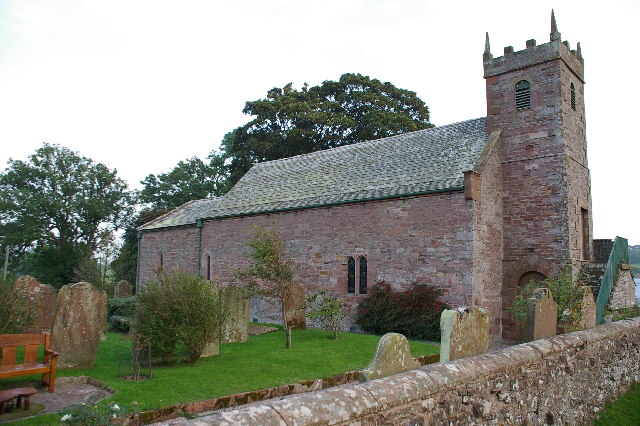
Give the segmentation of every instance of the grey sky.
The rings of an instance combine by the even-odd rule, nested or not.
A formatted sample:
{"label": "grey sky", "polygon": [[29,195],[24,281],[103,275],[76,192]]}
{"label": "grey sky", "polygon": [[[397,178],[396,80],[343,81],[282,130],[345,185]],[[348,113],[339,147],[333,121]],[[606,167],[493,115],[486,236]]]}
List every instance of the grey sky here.
{"label": "grey sky", "polygon": [[429,105],[436,126],[486,116],[482,58],[485,30],[490,33],[493,56],[501,56],[504,45],[523,50],[526,39],[535,38],[539,44],[549,41],[550,11],[554,7],[562,40],[569,40],[573,49],[580,41],[585,62],[588,158],[592,176],[593,214],[596,238],[628,237],[631,243],[640,243],[636,170],[640,151],[636,125],[640,90],[633,73],[639,64],[635,45],[640,2],[617,0],[601,3],[578,1],[551,2],[477,1],[360,0],[200,1],[118,0],[102,1],[56,0],[0,0],[0,164],[3,168],[9,158],[24,159],[45,141],[64,145],[113,168],[135,188],[147,174],[168,172],[178,161],[193,156],[206,157],[227,132],[250,119],[242,114],[244,102],[264,97],[268,89],[291,82],[298,88],[305,82],[314,85],[347,72],[361,73],[416,92]]}

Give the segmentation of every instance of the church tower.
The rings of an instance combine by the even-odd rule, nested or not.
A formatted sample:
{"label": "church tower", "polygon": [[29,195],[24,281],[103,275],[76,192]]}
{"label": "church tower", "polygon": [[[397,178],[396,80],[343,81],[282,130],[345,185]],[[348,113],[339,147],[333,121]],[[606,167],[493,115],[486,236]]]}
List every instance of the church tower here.
{"label": "church tower", "polygon": [[500,131],[502,171],[503,273],[502,302],[503,308],[502,329],[504,338],[516,338],[519,333],[505,309],[510,306],[520,286],[531,280],[553,276],[569,263],[574,273],[579,271],[582,264],[592,259],[592,233],[590,179],[587,163],[584,100],[584,63],[579,42],[573,51],[568,41],[562,41],[552,10],[550,42],[538,46],[535,40],[527,40],[525,50],[515,51],[511,46],[505,47],[503,56],[494,58],[490,51],[488,33],[483,57],[487,104],[487,129],[489,133]]}

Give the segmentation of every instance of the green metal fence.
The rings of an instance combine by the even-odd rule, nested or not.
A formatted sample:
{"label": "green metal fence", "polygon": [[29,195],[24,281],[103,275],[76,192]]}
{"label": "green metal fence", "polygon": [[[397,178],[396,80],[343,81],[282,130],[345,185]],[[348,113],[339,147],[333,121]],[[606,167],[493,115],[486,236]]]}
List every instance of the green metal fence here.
{"label": "green metal fence", "polygon": [[618,271],[621,264],[626,264],[629,262],[628,253],[628,243],[627,239],[620,237],[616,237],[609,257],[596,301],[596,306],[597,324],[602,324],[604,321],[604,313],[609,303],[610,295],[617,276]]}

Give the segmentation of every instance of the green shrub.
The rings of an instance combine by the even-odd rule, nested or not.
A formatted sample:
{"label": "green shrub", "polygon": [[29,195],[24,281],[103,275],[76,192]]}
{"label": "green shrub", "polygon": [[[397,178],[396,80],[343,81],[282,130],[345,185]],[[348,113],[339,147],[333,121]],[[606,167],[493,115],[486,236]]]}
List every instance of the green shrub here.
{"label": "green shrub", "polygon": [[126,296],[122,297],[118,297],[110,298],[107,302],[107,319],[111,330],[119,332],[128,332],[132,321],[132,317],[135,310],[136,296]]}
{"label": "green shrub", "polygon": [[439,300],[442,291],[425,284],[413,283],[411,288],[400,292],[394,291],[388,283],[380,282],[373,286],[366,297],[359,303],[356,316],[356,321],[365,331],[377,334],[384,334],[390,332],[402,333],[408,338],[440,341],[440,313],[449,306]]}
{"label": "green shrub", "polygon": [[567,326],[566,331],[572,331],[576,325],[582,321],[582,302],[584,295],[582,288],[585,284],[580,277],[575,281],[568,265],[563,271],[554,278],[550,278],[540,281],[531,281],[523,286],[519,291],[513,304],[508,310],[512,312],[515,320],[522,329],[526,326],[528,307],[528,300],[532,295],[535,289],[540,288],[545,288],[549,289],[554,300],[557,304],[557,320],[559,324],[562,320]]}
{"label": "green shrub", "polygon": [[16,288],[14,280],[0,280],[0,300],[2,300],[2,309],[0,309],[0,334],[9,334],[18,333],[32,325],[36,317],[36,312],[30,307],[29,294]]}
{"label": "green shrub", "polygon": [[306,299],[305,308],[308,312],[304,315],[318,322],[322,329],[330,333],[333,339],[339,339],[340,322],[347,314],[345,308],[345,304],[343,300],[333,295],[327,295],[327,290],[323,290],[318,293],[311,295]]}
{"label": "green shrub", "polygon": [[180,355],[181,346],[185,348],[190,362],[197,362],[206,344],[211,342],[218,334],[227,312],[218,291],[218,286],[200,277],[182,272],[176,273],[162,273],[157,280],[147,283],[147,287],[137,295],[135,315],[135,331],[142,340],[150,342],[156,356],[164,360],[174,359]]}
{"label": "green shrub", "polygon": [[616,321],[624,319],[639,317],[640,315],[640,307],[636,306],[634,307],[630,307],[613,310],[608,310],[605,315],[605,317],[610,316],[612,319],[612,321]]}

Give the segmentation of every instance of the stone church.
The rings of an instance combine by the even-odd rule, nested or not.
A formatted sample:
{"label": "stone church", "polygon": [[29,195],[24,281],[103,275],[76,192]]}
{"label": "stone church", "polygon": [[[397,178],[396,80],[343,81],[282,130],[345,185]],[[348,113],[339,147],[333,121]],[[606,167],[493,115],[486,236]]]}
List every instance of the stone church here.
{"label": "stone church", "polygon": [[[490,50],[488,34],[483,58],[487,108],[486,117],[255,165],[224,197],[192,201],[139,228],[139,284],[155,278],[158,270],[185,270],[222,283],[236,282],[235,270],[248,265],[246,241],[251,238],[257,226],[278,228],[294,267],[295,278],[309,293],[327,289],[345,299],[352,310],[375,282],[384,281],[401,290],[416,282],[427,283],[444,291],[443,299],[454,306],[473,305],[490,310],[493,334],[513,338],[518,332],[507,311],[519,286],[530,280],[552,276],[570,263],[575,272],[593,257],[590,176],[587,164],[584,98],[584,64],[579,43],[574,51],[561,37],[552,16],[550,42],[539,45],[528,39],[524,51],[506,47],[502,56],[494,57]],[[260,301],[253,302],[251,315],[253,320],[268,321]],[[354,324],[352,315],[345,320],[345,329]]]}

